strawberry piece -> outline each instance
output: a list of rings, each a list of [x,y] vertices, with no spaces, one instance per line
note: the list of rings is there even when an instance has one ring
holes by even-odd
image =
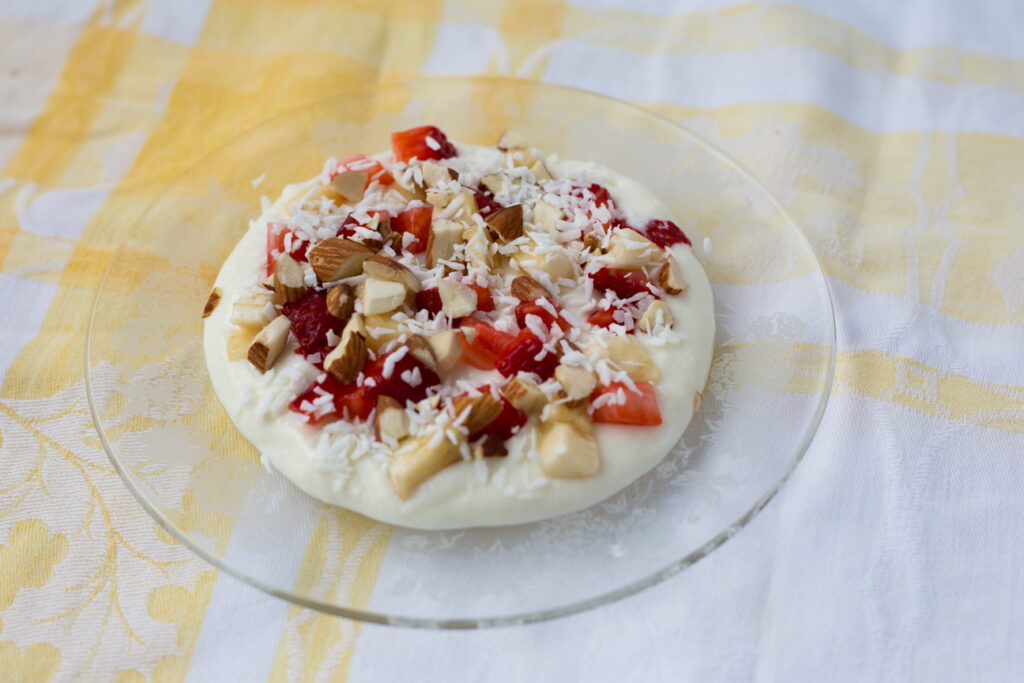
[[[355,227],[366,227],[375,216],[379,217],[378,225],[384,222],[390,222],[390,214],[387,210],[379,209],[375,209],[366,211],[367,216],[366,220],[358,220],[353,212],[347,216],[335,235],[342,238],[351,238],[356,232]]]
[[[527,329],[526,318],[529,314],[538,316],[546,327],[551,328],[552,324],[557,322],[558,326],[564,331],[568,333],[571,329],[571,323],[560,315],[555,316],[545,307],[539,304],[535,301],[519,303],[515,310],[516,319],[520,329]],[[555,307],[556,311],[560,309]]]
[[[396,161],[407,162],[416,157],[419,161],[448,159],[457,155],[457,150],[444,133],[435,126],[421,126],[406,130],[391,133],[391,144],[394,157]],[[428,139],[433,140],[433,146]]]
[[[621,325],[626,327],[626,334],[635,334],[636,321],[635,317],[631,311],[627,308],[618,306],[613,306],[607,309],[599,309],[592,314],[587,319],[588,323],[596,327],[608,328],[614,325]],[[624,312],[625,317],[619,315],[619,320],[616,319],[616,312],[620,310]]]
[[[297,301],[283,304],[282,312],[290,322],[291,330],[298,341],[299,349],[304,356],[309,356],[327,349],[327,334],[330,329],[340,336],[345,322],[330,314],[327,308],[325,292],[310,289]]]
[[[653,383],[636,383],[637,391],[633,391],[625,383],[615,382],[608,385],[599,386],[591,396],[591,402],[606,394],[618,394],[620,389],[625,399],[624,404],[613,401],[597,408],[593,411],[592,418],[595,423],[606,423],[641,426],[657,426],[662,424],[662,418],[658,407],[655,389]]]
[[[310,424],[317,424],[325,420],[341,417],[351,420],[358,419],[364,420],[368,418],[376,403],[376,396],[366,389],[355,384],[343,384],[331,375],[324,375],[322,379],[292,401],[289,407],[291,411],[307,416]],[[318,387],[332,396],[332,410],[318,417],[312,407],[314,403],[322,394],[316,389]]]
[[[691,241],[675,223],[670,220],[650,220],[642,231],[649,240],[662,247],[669,247],[678,243],[684,243],[692,246]]]
[[[382,185],[389,185],[394,182],[394,178],[383,166],[378,160],[369,157],[363,154],[352,154],[339,161],[339,170],[364,171],[368,173],[368,177],[364,189],[369,186],[371,182],[376,181]]]
[[[491,291],[486,287],[475,284],[466,285],[475,291],[477,295],[477,310],[484,312],[494,311],[495,306]]]
[[[649,280],[643,272],[618,268],[605,267],[589,274],[595,286],[600,291],[612,291],[621,298],[628,298],[640,293],[654,293],[648,288]]]
[[[290,244],[289,254],[298,261],[307,261],[306,254],[310,244],[304,239],[296,238],[294,232],[280,223],[268,223],[267,228],[267,275],[273,275],[278,255],[286,252],[286,244]],[[290,241],[285,237],[290,234],[294,236]]]
[[[438,315],[442,309],[442,301],[437,287],[422,290],[416,293],[416,306],[417,310],[427,310],[433,316]]]
[[[541,340],[529,330],[525,328],[500,353],[495,363],[495,368],[505,377],[510,377],[521,371],[535,373],[543,381],[552,377],[558,362],[558,355],[545,349]]]
[[[469,441],[475,441],[487,437],[492,437],[501,441],[506,441],[517,433],[528,419],[528,415],[518,410],[505,398],[501,396],[502,410],[492,422],[469,436]],[[489,387],[480,387],[481,391],[489,391]]]
[[[378,395],[385,395],[395,399],[404,406],[407,401],[417,402],[427,397],[427,389],[440,383],[440,378],[436,373],[425,366],[410,353],[405,353],[393,363],[390,374],[385,378],[384,368],[391,363],[386,359],[399,352],[395,351],[383,355],[368,363],[363,372],[365,377],[364,384],[374,395],[374,401]],[[418,381],[409,378],[416,376],[418,369]]]
[[[474,194],[480,215],[485,217],[504,208],[504,206],[495,200],[493,194],[488,190],[474,190]]]
[[[408,208],[393,218],[390,224],[392,230],[399,233],[411,233],[415,239],[405,249],[411,253],[423,253],[426,249],[427,241],[431,224],[433,207],[429,206]]]
[[[516,338],[511,335],[500,331],[483,321],[471,316],[464,319],[461,324],[464,327],[473,327],[476,332],[472,343],[468,343],[463,335],[459,334],[459,339],[462,350],[460,361],[478,369],[489,370],[494,369],[499,356]]]

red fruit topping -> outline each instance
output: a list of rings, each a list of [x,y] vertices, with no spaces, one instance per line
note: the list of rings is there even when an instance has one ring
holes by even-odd
[[[385,395],[395,399],[404,406],[407,401],[417,402],[427,397],[427,389],[440,383],[439,376],[424,365],[411,354],[400,350],[383,355],[368,363],[364,370],[364,387],[375,397]],[[403,354],[394,361],[387,360],[399,352]],[[390,367],[390,373],[385,377],[385,370]]]
[[[474,290],[477,295],[477,310],[485,312],[493,311],[495,307],[492,295],[488,288],[475,284],[468,284],[467,286]]]
[[[457,155],[456,149],[441,130],[434,126],[422,126],[406,130],[391,133],[391,141],[392,151],[396,161],[407,162],[415,157],[421,161],[447,159]]]
[[[286,251],[286,245],[291,245],[287,252],[298,261],[306,261],[306,253],[310,244],[304,239],[294,237],[294,232],[280,223],[268,223],[267,230],[267,274],[271,276],[274,272],[277,256]],[[291,240],[287,239],[287,235],[292,235]]]
[[[365,155],[361,154],[353,154],[346,157],[339,162],[339,170],[364,171],[368,173],[367,183],[363,188],[368,187],[371,182],[376,181],[382,185],[391,185],[394,181],[394,177],[383,166],[380,162]]]
[[[330,314],[327,308],[325,292],[309,289],[298,301],[285,303],[281,311],[290,321],[291,330],[297,338],[300,351],[306,356],[327,350],[327,334],[330,329],[340,335],[345,322]]]
[[[382,210],[370,210],[366,212],[367,218],[363,220],[357,219],[352,212],[348,215],[337,232],[337,237],[347,238],[352,237],[356,232],[355,228],[359,226],[366,227],[374,216],[379,216],[379,222],[389,221],[390,215],[388,211]]]
[[[495,363],[496,368],[504,377],[510,377],[521,371],[535,373],[543,381],[552,377],[558,362],[558,355],[544,348],[543,343],[528,329],[520,332],[501,352]]]
[[[562,315],[554,316],[548,308],[539,304],[535,301],[518,303],[515,311],[516,319],[520,329],[527,329],[526,318],[529,315],[535,315],[539,317],[545,326],[549,328],[556,322],[561,329],[566,332],[570,331],[571,325]],[[559,309],[555,307],[556,312]]]
[[[424,289],[416,293],[416,306],[417,310],[427,310],[434,317],[442,311],[442,302],[438,288],[434,288]]]
[[[476,368],[487,370],[494,369],[499,356],[504,349],[516,339],[511,335],[500,331],[475,317],[467,317],[460,323],[464,327],[473,327],[476,333],[471,344],[467,342],[464,336],[460,334],[459,339],[462,350],[460,361]]]
[[[326,375],[305,392],[292,401],[289,407],[292,411],[308,416],[309,424],[317,424],[323,420],[341,417],[348,419],[366,419],[375,407],[376,398],[363,387],[352,384],[343,384],[331,375]],[[316,415],[316,400],[323,395],[322,391],[332,396],[331,410],[318,417]]]
[[[485,217],[505,207],[496,201],[490,191],[480,190],[475,190],[474,194],[478,208],[480,214]]]
[[[648,288],[649,280],[643,272],[616,268],[604,267],[590,274],[596,288],[601,291],[613,291],[621,298],[628,298],[640,293],[652,293]]]
[[[627,329],[627,334],[635,334],[636,321],[634,316],[627,308],[613,306],[607,309],[599,309],[588,317],[587,322],[592,325],[597,327],[608,328],[612,325],[624,325]],[[623,315],[617,316],[621,319],[616,320],[616,311],[623,310]]]
[[[606,394],[618,394],[620,390],[626,402],[620,403],[615,399],[595,409],[591,417],[595,423],[609,423],[642,426],[657,426],[662,424],[662,418],[658,407],[656,394],[653,383],[636,383],[638,393],[629,388],[625,383],[614,382],[608,385],[599,386],[591,396],[591,402]]]
[[[662,247],[669,247],[680,242],[688,245],[692,244],[690,240],[674,222],[667,220],[650,220],[642,231],[648,239]]]
[[[528,415],[518,410],[505,398],[501,397],[503,407],[498,416],[488,425],[469,436],[470,442],[489,436],[505,442],[518,432],[528,419]],[[481,391],[489,391],[489,387],[480,387]]]
[[[392,219],[390,225],[392,230],[399,233],[411,233],[415,239],[405,249],[411,253],[421,253],[425,251],[431,223],[433,207],[429,206],[411,207],[400,213]]]

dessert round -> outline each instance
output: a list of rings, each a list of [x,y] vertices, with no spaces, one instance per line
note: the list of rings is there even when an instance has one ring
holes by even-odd
[[[427,530],[532,522],[586,508],[622,489],[661,461],[681,436],[698,407],[712,358],[714,319],[711,287],[682,230],[668,218],[670,212],[645,185],[596,164],[546,156],[515,131],[506,131],[494,147],[454,144],[433,125],[393,133],[391,153],[328,160],[318,177],[287,187],[276,201],[269,201],[224,263],[205,311],[204,350],[213,387],[232,421],[268,463],[310,495],[388,523]]]

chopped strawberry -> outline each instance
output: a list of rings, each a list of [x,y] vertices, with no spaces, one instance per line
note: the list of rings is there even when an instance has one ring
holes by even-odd
[[[416,306],[417,310],[426,310],[433,316],[438,315],[442,309],[442,302],[439,291],[437,287],[424,289],[416,293]]]
[[[538,304],[536,300],[529,302],[523,302],[517,305],[515,312],[517,322],[521,330],[526,328],[526,318],[529,314],[538,316],[546,327],[550,328],[554,322],[565,332],[569,332],[572,328],[572,324],[561,315],[561,309],[552,303],[551,306],[559,313],[557,316],[552,314],[548,307]]]
[[[289,407],[292,411],[308,416],[309,424],[317,424],[323,420],[338,417],[349,419],[366,419],[372,411],[376,400],[367,389],[354,384],[343,384],[331,375],[325,375],[315,385],[293,400]],[[317,418],[314,403],[322,395],[322,391],[332,396],[332,409]]]
[[[658,407],[655,389],[653,383],[636,383],[637,391],[633,391],[625,383],[615,382],[600,386],[591,394],[591,403],[606,394],[618,394],[613,400],[593,410],[592,418],[595,423],[608,423],[643,426],[657,426],[662,424],[662,418]],[[623,404],[618,401],[624,399]]]
[[[306,240],[295,237],[294,232],[281,223],[267,223],[267,272],[268,276],[274,273],[277,257],[286,251],[298,261],[306,261],[306,255],[309,245]],[[292,235],[291,240],[287,239],[287,235]],[[290,245],[290,249],[285,248]]]
[[[648,289],[649,280],[643,272],[618,268],[605,267],[589,274],[595,286],[600,291],[613,291],[621,298],[628,298],[640,293],[653,293]]]
[[[599,309],[588,317],[587,322],[593,326],[597,327],[608,328],[613,325],[624,325],[627,329],[627,333],[631,334],[635,332],[636,321],[634,316],[627,308],[618,306],[613,306],[607,309]],[[616,311],[623,311],[622,315],[616,315]]]
[[[385,395],[395,399],[403,405],[408,401],[417,402],[427,397],[427,389],[440,383],[439,376],[424,365],[410,353],[406,352],[391,363],[389,357],[402,351],[398,350],[381,356],[368,363],[363,372],[365,377],[364,384],[374,395],[374,401],[378,395]],[[385,378],[385,371],[390,365],[390,373]]]
[[[433,206],[421,206],[407,209],[396,216],[391,220],[390,226],[393,231],[400,233],[411,233],[415,239],[405,249],[411,253],[421,253],[425,251],[431,223]]]
[[[378,231],[380,225],[386,222],[390,223],[390,213],[386,210],[380,209],[366,210],[366,219],[357,218],[354,213],[350,213],[345,219],[336,233],[338,237],[349,238],[356,234],[356,227],[366,227],[375,216],[378,217]]]
[[[558,362],[558,355],[545,349],[542,341],[528,329],[524,329],[501,352],[495,363],[496,368],[504,377],[510,377],[521,371],[535,373],[544,381],[552,377]]]
[[[462,350],[460,361],[477,368],[487,370],[494,369],[500,353],[516,338],[511,335],[500,331],[485,322],[471,316],[464,319],[461,323],[462,327],[473,327],[476,333],[471,343],[467,342],[465,336],[460,334],[459,339]]]
[[[332,315],[327,309],[325,292],[309,289],[298,301],[283,303],[282,313],[290,320],[291,330],[298,341],[299,349],[306,357],[327,349],[327,334],[329,330],[340,335],[345,322]]]
[[[416,157],[419,161],[448,159],[457,155],[457,150],[444,133],[435,126],[422,126],[406,130],[391,133],[391,144],[394,157],[396,161],[407,162]]]
[[[692,244],[690,240],[674,222],[667,220],[650,220],[642,231],[648,239],[662,247],[669,247],[678,243]]]
[[[391,185],[394,181],[394,177],[383,166],[380,162],[365,155],[361,154],[353,154],[346,157],[339,162],[339,172],[343,169],[353,171],[364,171],[368,173],[367,183],[363,188],[368,187],[371,182],[376,181],[382,185]]]
[[[492,422],[469,436],[469,441],[475,441],[485,437],[492,437],[501,441],[506,441],[518,432],[528,419],[528,415],[518,410],[506,399],[502,396],[501,400],[503,405],[502,410]],[[489,387],[482,387],[481,391],[489,391]]]
[[[505,207],[499,203],[494,199],[494,195],[488,190],[481,189],[473,191],[480,215],[485,217]]]
[[[484,312],[494,311],[495,306],[491,291],[486,287],[471,283],[467,285],[477,293],[477,310]]]

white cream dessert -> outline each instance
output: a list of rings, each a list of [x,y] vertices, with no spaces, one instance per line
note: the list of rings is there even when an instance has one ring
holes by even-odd
[[[669,210],[642,184],[592,163],[546,157],[511,130],[493,148],[453,144],[437,128],[425,126],[392,135],[392,154],[328,161],[319,177],[288,187],[250,226],[220,271],[205,314],[204,349],[213,387],[232,421],[270,464],[307,493],[382,521],[408,527],[437,529],[524,523],[583,509],[615,493],[655,466],[678,440],[698,407],[712,356],[714,322],[711,287],[683,232],[668,219]]]

